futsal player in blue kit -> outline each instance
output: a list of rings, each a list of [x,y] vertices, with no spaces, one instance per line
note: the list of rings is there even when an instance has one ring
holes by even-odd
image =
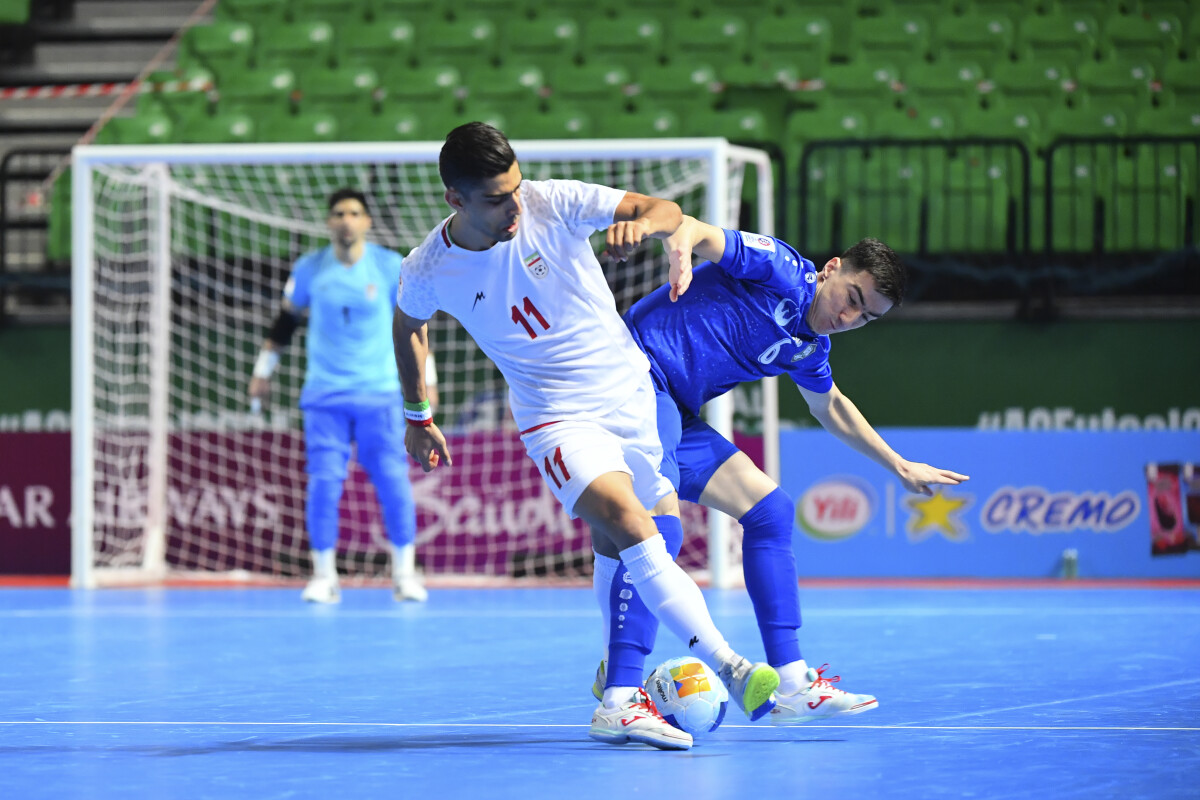
[[[679,229],[663,241],[674,274],[691,270],[692,253],[706,260],[681,282],[682,292],[665,285],[634,305],[624,317],[635,340],[650,360],[657,399],[658,427],[664,450],[662,473],[676,485],[679,497],[720,510],[742,523],[744,576],[770,664],[781,675],[770,720],[777,724],[794,724],[875,709],[875,696],[845,692],[802,658],[797,634],[801,624],[797,574],[792,541],[794,501],[743,453],[699,417],[701,405],[744,382],[784,373],[794,381],[816,419],[838,438],[891,471],[908,491],[930,495],[935,484],[957,485],[968,476],[906,460],[891,449],[831,379],[829,335],[863,326],[902,302],[906,279],[903,265],[894,252],[880,241],[866,238],[818,268],[781,240],[753,233],[722,229],[685,216]],[[646,656],[653,648],[657,625],[625,578],[622,562],[596,553],[595,582],[608,632],[607,660],[602,663],[592,692],[599,698],[607,688],[641,684]],[[683,541],[680,536],[668,542],[668,550],[676,557]],[[656,507],[654,513],[677,513],[677,498],[670,497],[676,508]]]
[[[331,235],[330,245],[298,258],[285,288],[282,308],[260,350],[249,389],[252,400],[261,402],[269,393],[269,379],[304,314],[308,310],[307,367],[299,405],[303,410],[308,477],[306,515],[315,572],[301,595],[307,602],[339,603],[340,587],[335,564],[339,506],[353,443],[357,445],[357,457],[374,483],[391,549],[393,593],[397,601],[426,601],[427,592],[415,570],[416,513],[405,454],[399,378],[393,355],[392,334],[393,300],[399,287],[402,257],[395,252],[365,240],[372,223],[364,194],[348,187],[335,192],[329,197],[327,225]],[[427,382],[433,383],[432,372],[427,366]]]

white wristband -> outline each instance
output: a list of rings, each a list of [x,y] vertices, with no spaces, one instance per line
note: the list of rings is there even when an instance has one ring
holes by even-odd
[[[280,358],[279,354],[273,350],[262,349],[255,363],[252,375],[256,378],[267,379],[271,377],[279,362]]]

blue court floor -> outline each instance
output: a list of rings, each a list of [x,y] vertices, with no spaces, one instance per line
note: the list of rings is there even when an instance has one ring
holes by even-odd
[[[723,728],[685,754],[589,741],[592,677],[599,654],[599,616],[589,589],[462,589],[434,591],[427,606],[395,605],[386,589],[347,589],[338,608],[301,604],[298,589],[0,590],[0,798],[194,799],[353,798],[747,798],[1120,798],[1199,798],[1200,790],[1200,591],[1184,589],[805,589],[802,645],[810,664],[830,662],[844,689],[878,695],[879,709],[832,723],[785,729],[749,723],[733,708]],[[742,591],[707,591],[714,618],[735,647],[755,658],[762,652],[749,602]],[[686,651],[665,631],[650,665]]]

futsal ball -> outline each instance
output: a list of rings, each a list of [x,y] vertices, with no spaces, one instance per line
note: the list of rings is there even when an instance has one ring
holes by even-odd
[[[645,689],[666,721],[696,738],[714,732],[723,721],[729,700],[729,694],[714,672],[700,660],[688,656],[669,660],[659,665],[646,680]]]

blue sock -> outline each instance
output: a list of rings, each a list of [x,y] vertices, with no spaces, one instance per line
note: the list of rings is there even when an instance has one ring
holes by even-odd
[[[653,649],[659,624],[658,620],[645,605],[635,590],[625,565],[620,563],[613,581],[609,598],[610,629],[606,686],[641,686],[643,682],[646,657]],[[679,517],[665,515],[652,517],[673,560],[678,556],[683,543],[683,529]]]
[[[798,629],[802,626],[795,558],[792,543],[794,505],[790,497],[778,487],[738,520],[743,527],[743,567],[747,588],[754,608],[769,665],[777,666],[799,660],[801,656],[798,641]]]
[[[326,550],[335,546],[338,538],[338,506],[343,491],[344,479],[310,475],[308,483],[306,501],[306,517],[311,549],[316,550]]]

